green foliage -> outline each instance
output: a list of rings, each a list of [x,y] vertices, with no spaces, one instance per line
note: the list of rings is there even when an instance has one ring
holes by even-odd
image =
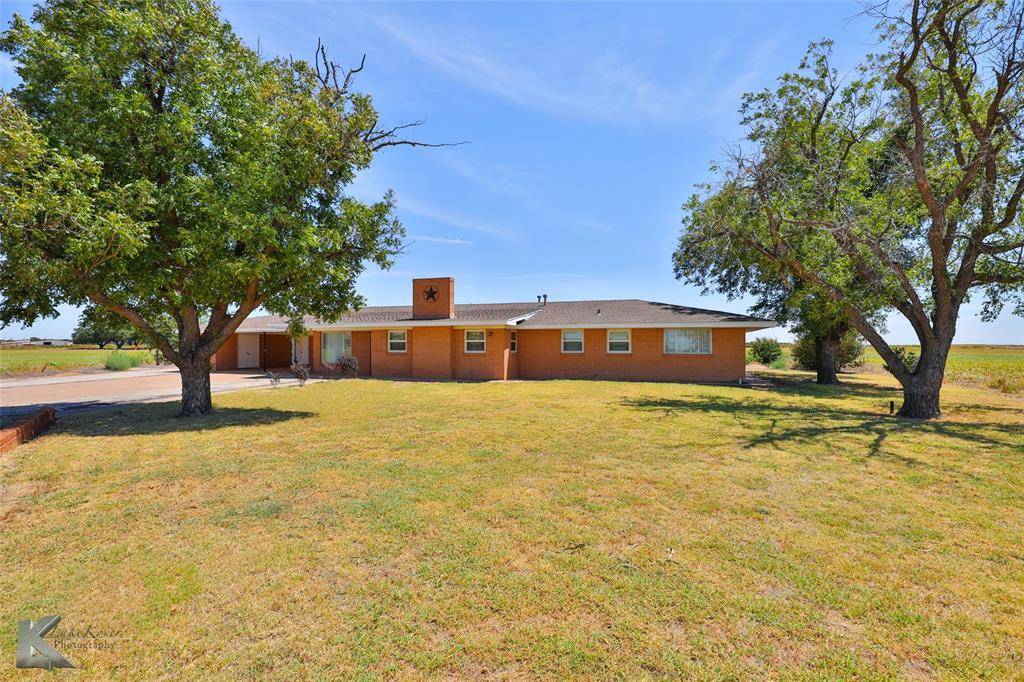
[[[756,339],[749,344],[750,353],[756,362],[769,365],[783,356],[781,345],[775,339],[763,337]]]
[[[114,371],[121,371],[137,367],[141,364],[140,359],[135,355],[113,351],[107,358],[105,364],[106,369]]]
[[[908,368],[911,372],[915,369],[919,359],[919,354],[908,348],[903,346],[896,346],[891,348],[904,367]],[[883,366],[887,372],[894,373],[893,369],[887,361]]]
[[[864,362],[863,354],[864,350],[862,339],[856,331],[850,329],[841,339],[836,357],[836,370],[862,366]],[[796,366],[801,369],[813,371],[818,369],[815,342],[815,337],[809,334],[799,335],[791,348],[791,355]]]
[[[784,355],[780,355],[780,356],[770,363],[768,366],[773,369],[789,369],[789,363]]]
[[[121,348],[124,344],[133,344],[139,341],[141,333],[136,327],[122,318],[96,307],[90,306],[83,312],[77,325],[72,334],[72,342],[76,344],[90,345],[95,344],[102,348],[111,343],[115,344],[117,348]]]
[[[364,303],[355,290],[356,279],[369,262],[387,269],[401,247],[404,231],[394,215],[394,196],[389,192],[374,204],[348,197],[345,190],[383,147],[409,143],[381,124],[368,94],[353,90],[352,73],[335,66],[321,50],[317,65],[299,59],[265,59],[238,38],[210,0],[155,3],[126,0],[108,3],[50,0],[37,6],[30,22],[16,14],[0,39],[0,51],[10,56],[22,82],[0,100],[0,323],[31,323],[41,317],[54,317],[61,303],[95,304],[135,324],[174,364],[203,366],[241,320],[256,308],[298,319],[306,314],[331,319]]]
[[[845,78],[831,63],[831,43],[812,44],[796,72],[781,75],[775,88],[745,95],[740,112],[748,137],[724,162],[711,166],[716,180],[705,184],[684,204],[683,231],[675,262],[677,274],[702,287],[749,292],[760,297],[773,286],[790,291],[797,279],[815,294],[829,298],[888,363],[907,392],[930,396],[900,413],[904,416],[936,417],[946,357],[961,306],[973,291],[984,293],[983,314],[990,319],[1007,303],[1024,316],[1024,225],[1019,214],[1024,192],[1024,88],[1024,16],[1018,3],[955,3],[945,0],[872,5],[865,12],[879,21],[881,49]],[[921,339],[925,356],[913,372],[885,342],[876,312],[889,307],[900,312]]]

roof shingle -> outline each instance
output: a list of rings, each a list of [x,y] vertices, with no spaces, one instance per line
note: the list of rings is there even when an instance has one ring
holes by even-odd
[[[693,325],[698,324],[736,326],[747,324],[758,326],[775,325],[772,321],[733,313],[634,299],[619,300],[565,301],[550,301],[546,304],[528,303],[455,304],[455,318],[431,321],[436,324],[450,323],[457,324],[466,322],[504,324],[511,320],[529,315],[520,325],[524,328],[579,326],[617,326],[666,324]],[[411,306],[371,306],[344,315],[336,321],[329,323],[307,316],[303,321],[309,329],[343,327],[347,324],[366,326],[375,324],[388,325],[414,321]],[[284,331],[287,326],[287,318],[270,315],[246,319],[237,331]]]

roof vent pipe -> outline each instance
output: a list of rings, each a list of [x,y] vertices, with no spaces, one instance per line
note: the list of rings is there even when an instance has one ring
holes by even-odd
[[[547,294],[543,294],[543,305],[546,305],[548,296]]]

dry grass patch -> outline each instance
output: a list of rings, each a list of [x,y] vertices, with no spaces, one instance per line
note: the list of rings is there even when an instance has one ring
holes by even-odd
[[[1024,407],[1018,397],[953,385],[945,391],[946,418],[919,425],[884,415],[896,394],[889,378],[871,374],[838,389],[797,383],[770,390],[684,385],[569,381],[477,384],[350,381],[216,396],[218,415],[192,422],[175,419],[172,404],[69,417],[41,439],[17,450],[0,475],[0,489],[22,491],[4,515],[0,552],[0,649],[13,657],[16,620],[60,612],[67,623],[130,631],[132,639],[122,653],[80,652],[81,678],[311,679],[450,676],[465,678],[846,678],[1024,676]]]

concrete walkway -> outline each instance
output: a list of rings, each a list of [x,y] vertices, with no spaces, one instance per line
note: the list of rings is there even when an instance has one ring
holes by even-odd
[[[56,377],[20,378],[0,381],[0,410],[4,415],[30,411],[44,405],[54,405],[59,415],[137,403],[175,401],[180,399],[181,384],[177,368],[171,366],[158,368],[142,368],[113,373],[68,374]],[[272,387],[266,374],[261,370],[236,370],[211,373],[211,391],[215,393]],[[285,369],[276,372],[281,379],[280,386],[296,385],[297,381]]]

